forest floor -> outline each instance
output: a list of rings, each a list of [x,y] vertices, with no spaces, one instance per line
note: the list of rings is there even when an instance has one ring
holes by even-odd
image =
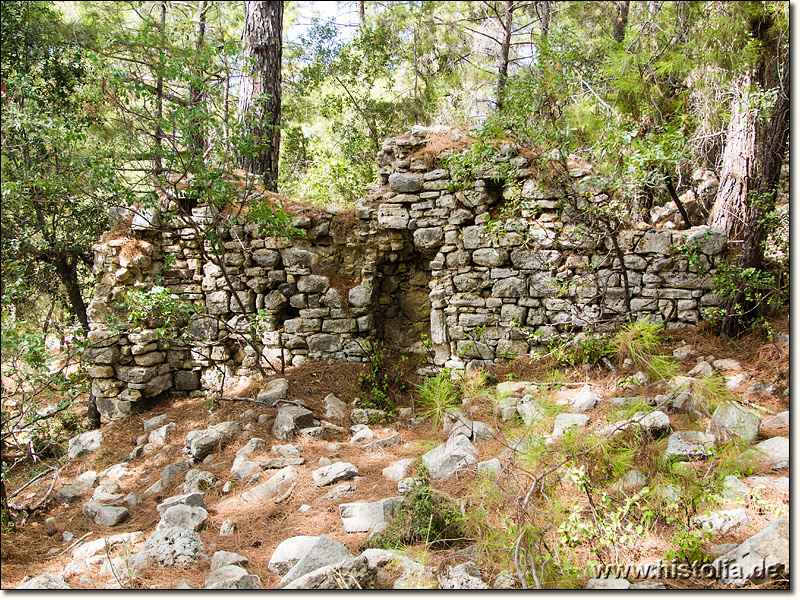
[[[349,435],[323,440],[296,438],[289,443],[301,444],[305,463],[298,468],[297,484],[289,498],[278,504],[269,499],[254,504],[244,502],[235,487],[229,495],[222,492],[222,483],[232,479],[230,468],[237,452],[252,436],[265,439],[265,456],[276,442],[270,434],[275,410],[240,402],[221,402],[213,413],[202,398],[172,397],[127,420],[103,424],[105,439],[99,452],[59,463],[59,480],[63,485],[88,470],[99,471],[127,461],[130,471],[118,482],[124,491],[143,495],[143,503],[131,509],[129,519],[113,529],[98,526],[80,512],[85,498],[68,505],[53,501],[32,515],[27,523],[1,535],[2,589],[16,588],[26,576],[62,572],[71,561],[72,544],[61,540],[64,531],[85,542],[112,534],[141,531],[143,542],[160,521],[156,505],[181,491],[182,477],[171,480],[157,496],[143,492],[159,478],[163,467],[185,459],[182,442],[188,432],[226,421],[237,421],[254,425],[216,452],[211,470],[220,480],[204,495],[209,517],[200,535],[209,558],[188,567],[149,568],[140,574],[134,585],[141,588],[174,589],[185,579],[194,589],[203,587],[214,551],[224,550],[248,557],[247,571],[260,577],[264,588],[274,588],[281,578],[266,568],[277,545],[291,536],[328,534],[358,556],[368,541],[369,533],[346,533],[338,509],[339,502],[371,502],[398,495],[396,482],[382,476],[382,470],[399,459],[414,459],[448,439],[444,431],[433,431],[430,422],[404,418],[371,426],[379,440],[398,431],[402,444],[369,454],[348,443]],[[662,352],[671,354],[673,349],[687,342],[695,352],[680,365],[684,374],[704,356],[737,359],[747,377],[733,395],[739,399],[752,382],[777,384],[777,392],[749,394],[747,402],[765,409],[766,416],[788,410],[789,350],[754,334],[736,341],[712,336],[703,327],[666,331]],[[364,365],[312,363],[286,370],[290,398],[309,406],[317,416],[326,414],[322,399],[331,392],[350,405],[358,396],[358,377]],[[501,571],[513,571],[513,552],[480,552],[487,542],[479,539],[444,550],[419,545],[406,548],[405,554],[436,568],[464,561],[465,554],[479,566],[483,579],[490,584]],[[740,543],[764,527],[777,514],[788,514],[788,495],[765,489],[756,503],[746,504],[752,522],[713,539],[714,544]],[[327,489],[314,486],[311,475],[323,457],[358,465],[357,490],[343,501],[322,498]],[[178,426],[157,456],[127,459],[143,430],[142,421],[164,413]],[[663,560],[682,524],[654,524],[626,557],[637,563]],[[432,482],[432,487],[472,506],[467,512],[471,520],[481,519],[482,486],[477,483],[475,473],[465,472],[445,480]],[[621,373],[597,366],[590,368],[560,367],[564,380],[589,383],[605,401],[622,393],[618,387]],[[488,368],[489,388],[503,381],[540,381],[554,365],[551,361],[534,362],[521,358],[506,365]],[[494,401],[479,397],[470,403],[470,418],[489,424],[501,431],[510,427],[499,418]],[[73,588],[102,588],[109,577],[99,575],[99,564],[83,571],[89,578],[74,575],[64,580]],[[509,456],[503,434],[479,443],[480,460]],[[519,501],[512,487],[506,500],[507,514],[484,515],[487,524],[516,519],[514,508]],[[8,492],[19,489],[35,472],[29,467],[17,469],[6,482]],[[707,580],[663,580],[666,588],[723,587]],[[592,411],[590,425],[607,423],[608,401]],[[378,584],[390,589],[401,570],[382,570]],[[41,498],[50,481],[45,477],[38,488],[34,485],[19,497]],[[575,547],[573,557],[587,565],[593,557],[592,547]],[[759,439],[777,436],[789,437],[788,427],[769,430],[761,428]],[[656,383],[633,390],[641,397],[664,393]],[[220,537],[220,526],[225,519],[237,523],[234,536]],[[576,488],[560,500],[585,503],[585,496]],[[774,322],[775,330],[788,332],[788,318]],[[335,453],[323,448],[332,441],[342,443]],[[397,396],[401,404],[412,407],[412,396]],[[249,407],[256,411],[249,419],[240,416]],[[262,412],[271,416],[263,423],[256,422]],[[575,394],[575,386],[554,395]],[[586,585],[579,578],[568,585]],[[481,524],[467,520],[467,528]],[[750,475],[770,474],[763,469]]]

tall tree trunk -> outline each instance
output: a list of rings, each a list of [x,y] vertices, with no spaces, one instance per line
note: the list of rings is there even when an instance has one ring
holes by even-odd
[[[613,33],[613,37],[616,42],[621,44],[624,39],[625,31],[627,26],[630,2],[626,0],[624,1],[618,1],[616,4],[616,10],[617,14]]]
[[[239,101],[240,116],[246,132],[254,137],[258,150],[254,155],[241,157],[242,168],[263,177],[265,188],[273,191],[277,190],[279,146],[280,142],[282,33],[283,1],[247,0],[245,4],[245,19],[243,37],[246,48],[246,57],[252,61],[242,78]]]
[[[750,82],[748,77],[739,80],[736,84],[737,88],[732,114],[724,147],[719,189],[709,219],[709,225],[727,232],[729,240],[741,240],[744,229],[749,183],[753,173],[756,150],[756,114],[751,105],[751,99],[749,90]]]
[[[767,239],[768,232],[765,221],[766,215],[774,210],[778,193],[781,169],[785,155],[790,126],[789,53],[787,49],[783,59],[783,69],[777,85],[778,93],[772,115],[758,149],[757,162],[757,176],[753,186],[755,190],[754,198],[747,208],[747,218],[742,249],[739,259],[739,266],[743,269],[753,268],[758,270],[762,267],[764,252],[763,242]],[[721,326],[722,332],[730,336],[738,335],[750,320],[755,317],[758,308],[748,296],[741,287],[727,305],[727,314]],[[741,312],[735,309],[740,306]]]

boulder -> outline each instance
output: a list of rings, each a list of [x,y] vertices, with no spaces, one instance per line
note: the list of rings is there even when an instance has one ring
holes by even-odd
[[[762,424],[765,427],[788,427],[790,422],[789,415],[789,411],[784,411],[780,413],[763,421]]]
[[[71,589],[60,577],[51,574],[45,573],[40,575],[23,582],[23,583],[16,588],[22,590],[34,590],[38,589],[48,590]]]
[[[68,443],[68,458],[73,459],[79,456],[97,451],[104,440],[104,435],[99,429],[81,434],[70,439]]]
[[[600,578],[594,578],[587,581],[586,589],[618,590],[627,589],[631,589],[631,584],[627,579],[615,577],[604,577]]]
[[[718,578],[722,583],[733,586],[741,586],[746,584],[748,580],[757,585],[780,577],[783,571],[789,569],[789,530],[789,520],[784,516],[779,516],[761,531],[746,540],[733,550],[715,560],[714,564]]]
[[[165,484],[179,476],[183,473],[187,471],[192,467],[193,463],[189,461],[179,461],[165,467],[162,473],[162,480]]]
[[[216,551],[212,557],[210,570],[214,571],[226,566],[233,565],[244,567],[248,564],[249,560],[245,557],[235,553],[226,551]]]
[[[712,365],[703,360],[701,361],[687,373],[688,377],[701,378],[711,375],[713,371]]]
[[[602,398],[590,390],[592,389],[587,385],[582,388],[579,393],[570,400],[570,406],[575,410],[581,412],[593,409]]]
[[[319,487],[330,485],[339,481],[351,478],[358,474],[358,468],[353,464],[345,462],[338,462],[330,465],[322,467],[314,471],[312,475],[315,485]]]
[[[117,546],[123,544],[137,544],[142,538],[142,532],[138,531],[134,532],[117,534],[87,542],[76,547],[72,552],[72,557],[76,562],[84,561],[95,556],[101,552],[105,552],[106,548],[113,549]]]
[[[145,433],[160,427],[168,422],[172,418],[166,414],[162,414],[155,417],[150,418],[143,421],[143,428]]]
[[[751,519],[747,512],[742,508],[712,512],[708,514],[694,517],[693,522],[719,535],[724,535],[733,529],[743,524],[749,523]]]
[[[124,507],[104,505],[94,501],[89,501],[83,505],[82,513],[98,525],[109,527],[113,527],[121,523],[128,518],[129,514],[128,510]]]
[[[350,440],[349,442],[351,445],[370,441],[375,439],[376,435],[370,428],[365,425],[357,425],[358,429]]]
[[[421,190],[422,182],[422,176],[418,174],[395,172],[389,175],[388,181],[390,188],[396,192],[407,193],[419,192]]]
[[[256,399],[270,407],[277,406],[278,402],[286,400],[288,395],[288,385],[287,380],[283,378],[279,378],[268,382],[264,389],[259,393]]]
[[[347,558],[335,564],[324,566],[295,579],[286,585],[283,589],[352,589],[357,590],[378,589],[377,578],[377,568],[371,567],[366,557],[361,556],[354,558]]]
[[[382,470],[382,476],[392,481],[400,481],[406,478],[409,470],[415,459],[402,459],[392,463],[387,467]]]
[[[354,409],[351,413],[350,418],[353,423],[358,424],[365,424],[386,421],[387,416],[385,411],[377,409]]]
[[[393,446],[400,445],[400,435],[396,433],[388,437],[370,442],[361,447],[361,450],[369,453],[377,451]]]
[[[703,225],[696,228],[692,233],[688,235],[685,242],[687,246],[694,247],[703,254],[712,255],[716,255],[722,252],[727,245],[727,234],[722,230]]]
[[[155,429],[151,431],[147,439],[148,443],[159,445],[164,445],[168,436],[176,430],[176,424],[172,422]]]
[[[213,486],[217,479],[211,472],[205,471],[198,469],[192,469],[187,472],[182,488],[183,494],[200,493],[204,493]]]
[[[712,365],[714,369],[719,370],[741,370],[742,368],[739,362],[733,359],[718,359],[713,361]]]
[[[433,479],[444,479],[453,475],[456,471],[461,470],[475,463],[478,455],[478,451],[465,435],[460,434],[448,438],[447,442],[429,451],[422,456],[422,461]]]
[[[122,503],[124,496],[119,485],[113,482],[105,482],[96,488],[92,496],[92,500],[104,504],[113,504],[117,505]]]
[[[213,451],[218,445],[223,444],[233,438],[240,430],[240,426],[238,422],[232,421],[227,421],[210,427],[204,430],[196,430],[188,433],[185,439],[184,448],[184,452],[197,460],[201,460]]]
[[[489,589],[487,584],[482,580],[480,572],[476,565],[472,562],[467,562],[453,567],[448,565],[445,569],[444,574],[439,577],[439,589]]]
[[[173,496],[166,499],[161,504],[157,505],[157,510],[162,516],[171,506],[183,505],[206,508],[204,500],[204,494],[200,492],[194,492]]]
[[[723,480],[723,490],[722,494],[725,498],[733,500],[744,500],[749,496],[750,492],[749,487],[733,475],[728,475]]]
[[[758,444],[754,447],[756,460],[761,464],[775,470],[789,469],[790,449],[790,444],[788,439],[784,437],[773,437]]]
[[[294,405],[284,405],[277,410],[272,429],[272,435],[279,440],[288,440],[296,429],[300,429],[308,427],[313,427],[315,423],[314,415],[310,410]]]
[[[193,531],[200,531],[203,527],[208,517],[208,513],[206,509],[201,507],[178,504],[170,507],[164,511],[158,524],[157,529],[172,527],[181,527]]]
[[[87,471],[78,477],[71,483],[63,487],[57,492],[56,496],[59,501],[70,503],[98,485],[99,481],[97,473],[93,471]]]
[[[577,427],[581,431],[589,420],[589,415],[580,414],[562,413],[556,416],[554,424],[554,428],[551,436],[554,441],[563,437],[564,437],[566,430],[573,427]]]
[[[270,572],[283,576],[302,558],[306,555],[319,539],[319,536],[295,536],[282,541],[272,554],[267,567]]]
[[[339,511],[346,532],[350,533],[370,531],[377,525],[391,521],[395,515],[397,506],[401,500],[398,496],[374,502],[366,503],[351,503],[339,505]]]
[[[295,481],[298,475],[297,470],[292,466],[287,466],[279,471],[264,483],[257,486],[242,494],[242,499],[247,502],[266,499],[279,496],[285,493]]]
[[[264,459],[258,462],[259,467],[266,470],[277,469],[281,469],[287,466],[294,465],[298,466],[305,464],[305,459],[301,457],[296,458],[280,458]]]
[[[665,413],[661,411],[652,411],[648,413],[640,412],[635,413],[633,417],[633,421],[638,421],[639,425],[655,437],[659,437],[668,433],[671,429],[670,417]]]
[[[726,402],[719,405],[715,410],[707,429],[707,433],[713,433],[723,443],[732,436],[751,444],[757,438],[761,421],[760,417],[752,411],[745,408],[734,402]]]
[[[698,431],[682,431],[680,432],[675,432],[669,437],[666,449],[664,453],[665,458],[672,460],[679,460],[683,461],[706,457],[708,453],[707,447],[714,444],[715,436]]]
[[[131,561],[133,568],[142,569],[152,565],[159,566],[187,566],[207,558],[202,541],[196,532],[180,527],[166,527],[153,532],[139,551],[132,557]]]
[[[206,579],[204,583],[204,589],[262,589],[262,582],[258,576],[249,574],[245,569],[240,566],[234,565],[228,565],[212,571]]]
[[[336,421],[342,421],[346,418],[347,404],[339,399],[333,394],[329,394],[323,399],[326,411],[326,418]]]
[[[520,402],[516,404],[516,411],[522,419],[524,424],[530,426],[542,419],[544,417],[544,413],[539,405],[534,401],[532,399],[526,400],[530,396],[525,396]]]
[[[322,567],[334,564],[349,558],[353,558],[351,554],[344,545],[323,534],[317,540],[304,556],[299,559],[284,576],[275,589],[282,589],[295,580]]]

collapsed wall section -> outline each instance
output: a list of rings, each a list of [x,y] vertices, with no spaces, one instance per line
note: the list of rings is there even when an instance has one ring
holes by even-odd
[[[191,216],[134,218],[131,228],[117,227],[95,246],[96,289],[89,310],[93,393],[105,418],[123,418],[147,400],[169,391],[219,390],[239,374],[256,374],[256,356],[276,369],[299,365],[308,360],[364,361],[370,342],[379,341],[400,352],[421,352],[431,347],[435,365],[457,368],[480,366],[544,348],[550,341],[579,331],[611,329],[629,314],[646,315],[672,328],[698,322],[702,308],[720,304],[721,298],[711,291],[711,274],[727,246],[724,233],[704,226],[685,231],[659,229],[610,232],[587,228],[559,190],[545,184],[528,171],[528,160],[509,153],[518,173],[513,181],[502,181],[491,173],[477,176],[464,190],[455,185],[441,158],[448,153],[428,151],[432,139],[439,146],[463,146],[463,133],[456,129],[415,127],[408,134],[387,140],[378,156],[379,180],[353,210],[295,207],[293,225],[307,232],[289,241],[261,235],[254,223],[228,218],[205,205],[193,209]],[[131,290],[151,289],[158,284],[196,308],[182,339],[160,336],[158,319],[135,330],[115,331],[112,320],[126,321],[122,300]],[[602,195],[591,177],[591,167],[572,157],[569,172],[587,202]],[[209,261],[208,242],[198,235],[198,225],[210,225],[222,236],[223,254]],[[505,218],[502,209],[510,197],[523,209]],[[689,241],[694,248],[693,261],[674,250]],[[258,350],[247,339],[255,331]]]

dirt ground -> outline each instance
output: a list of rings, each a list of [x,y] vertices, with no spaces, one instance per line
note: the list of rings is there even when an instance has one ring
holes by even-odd
[[[115,533],[141,531],[143,542],[160,521],[155,505],[180,492],[183,477],[176,478],[158,495],[142,495],[167,465],[186,459],[182,446],[187,432],[233,419],[252,426],[216,452],[212,461],[199,467],[212,472],[220,481],[204,496],[210,517],[200,535],[209,558],[188,568],[153,568],[143,571],[135,585],[144,588],[173,589],[184,579],[194,588],[202,588],[210,568],[210,558],[217,549],[235,552],[248,558],[247,572],[260,576],[264,588],[274,588],[281,578],[267,570],[268,561],[278,544],[290,536],[326,534],[345,544],[354,555],[360,553],[368,533],[345,533],[337,507],[342,502],[374,501],[397,495],[396,483],[381,476],[382,469],[400,458],[416,458],[447,437],[443,432],[433,433],[428,422],[416,423],[408,418],[371,426],[379,439],[399,431],[401,444],[370,455],[349,444],[349,434],[325,441],[297,438],[290,443],[302,444],[305,463],[299,467],[298,484],[289,498],[277,505],[272,499],[246,504],[236,489],[225,496],[221,485],[231,478],[230,468],[236,452],[253,436],[265,439],[265,447],[254,456],[254,460],[279,456],[269,450],[276,442],[270,433],[275,411],[247,402],[222,402],[212,414],[201,398],[173,397],[127,420],[103,424],[105,439],[100,451],[62,464],[58,479],[63,485],[89,469],[98,472],[121,461],[129,463],[130,475],[118,481],[124,493],[137,492],[145,497],[142,504],[130,509],[130,519],[115,528],[100,527],[80,513],[87,496],[67,505],[54,501],[32,515],[27,524],[1,536],[2,588],[16,588],[25,576],[60,572],[71,560],[70,543],[62,542],[62,533],[68,531],[85,542]],[[752,378],[737,391],[740,396],[752,380],[777,384],[779,393],[756,395],[751,401],[775,413],[789,409],[789,398],[781,393],[789,384],[788,350],[754,335],[734,341],[712,337],[702,327],[670,331],[664,346],[668,351],[685,341],[696,351],[683,365],[688,371],[700,356],[737,359]],[[287,370],[289,397],[310,407],[318,417],[325,414],[323,399],[330,392],[349,404],[358,397],[357,381],[363,365],[314,363]],[[323,456],[335,461],[351,462],[359,467],[356,491],[340,501],[320,498],[331,488],[316,488],[311,476]],[[125,460],[143,431],[142,421],[166,412],[178,426],[161,453],[132,460]],[[554,365],[519,358],[508,365],[487,369],[491,382],[506,381],[510,372],[517,381],[535,381]],[[608,397],[618,394],[611,389],[615,374],[607,370],[561,369],[574,381],[589,380]],[[435,483],[434,487],[458,499],[466,496],[475,488],[474,476],[466,475]],[[640,549],[639,562],[661,560],[672,534],[663,531],[663,536],[655,535]],[[471,418],[499,426],[491,402],[474,401]],[[738,528],[733,535],[715,539],[715,543],[741,542],[769,522],[757,517],[751,528]],[[99,576],[99,565],[89,572],[94,585],[82,585],[78,574],[65,580],[72,588],[103,588],[110,576]],[[502,454],[503,437],[479,443],[482,461]],[[30,470],[17,470],[6,484],[9,494],[30,479]],[[427,551],[431,564],[446,564],[459,550]],[[49,488],[49,477],[17,497],[35,500]],[[514,565],[481,564],[486,581]],[[236,522],[236,533],[229,538],[218,534],[224,519]],[[761,437],[788,436],[788,429],[761,430]],[[691,587],[708,582],[673,581],[670,587]],[[395,398],[399,405],[412,406],[410,394]],[[342,443],[335,454],[322,448],[333,441]],[[788,319],[776,325],[777,331],[788,331]],[[241,413],[251,408],[255,411],[250,419],[241,419]],[[398,573],[379,582],[388,588]],[[269,416],[261,425],[256,419],[264,412]],[[271,474],[268,470],[259,482],[265,481]],[[303,513],[299,510],[304,504],[311,507]],[[346,428],[350,423],[336,423]]]

